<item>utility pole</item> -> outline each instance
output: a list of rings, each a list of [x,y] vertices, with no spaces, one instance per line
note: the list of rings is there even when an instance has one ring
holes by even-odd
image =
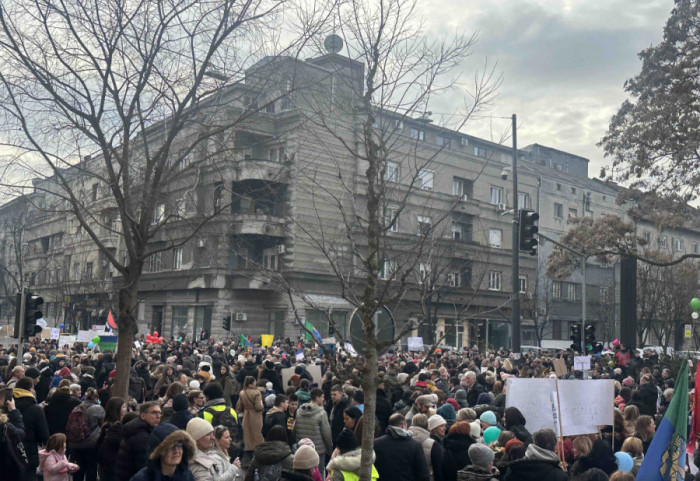
[[[15,333],[18,339],[18,346],[17,357],[20,363],[22,362],[23,350],[23,340],[25,332],[26,312],[26,291],[24,285],[22,285],[20,295],[20,304],[18,307],[20,313],[19,324],[19,333]]]
[[[518,187],[517,164],[518,155],[517,144],[516,115],[512,114],[512,130],[513,152],[512,170],[513,184],[513,208],[512,243],[512,322],[511,351],[519,354],[521,347],[520,295],[519,266],[519,224],[518,201]]]

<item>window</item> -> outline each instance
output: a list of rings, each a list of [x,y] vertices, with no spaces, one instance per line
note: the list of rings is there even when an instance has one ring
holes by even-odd
[[[93,263],[91,262],[87,262],[85,268],[85,279],[92,279],[93,277]]]
[[[474,155],[478,156],[479,157],[484,158],[488,157],[488,151],[484,148],[475,146],[474,149]]]
[[[651,233],[648,231],[644,231],[643,233],[643,237],[646,243],[649,244],[651,241]]]
[[[92,185],[92,201],[96,201],[98,196],[98,184],[96,183]]]
[[[187,324],[188,318],[188,306],[172,306],[172,330],[173,336],[185,335],[185,329]]]
[[[524,193],[520,192],[518,194],[518,207],[521,209],[527,209],[531,208],[530,199],[530,197],[528,193]]]
[[[420,264],[419,262],[419,271],[418,280],[419,284],[423,284],[430,274],[429,269],[427,265],[421,262]]]
[[[265,108],[266,113],[270,113],[274,114],[275,112],[275,102],[271,102],[267,104]]]
[[[526,275],[520,275],[519,278],[519,291],[522,295],[527,293],[528,283],[528,279]]]
[[[574,283],[566,283],[566,296],[567,300],[572,301],[576,301],[577,299],[577,285]]]
[[[162,258],[162,250],[161,252],[157,252],[152,255],[149,259],[149,272],[158,272],[163,269]]]
[[[490,271],[489,274],[488,285],[488,289],[494,291],[501,291],[502,287],[502,273],[498,271]]]
[[[667,237],[665,236],[660,236],[658,239],[659,246],[662,248],[666,248],[667,246]]]
[[[222,205],[223,197],[223,182],[217,182],[214,184],[213,199],[214,210],[220,210]]]
[[[432,222],[431,217],[427,216],[417,216],[418,228],[417,235],[427,236],[431,234],[430,233],[432,226]]]
[[[697,254],[700,253],[699,244],[696,242],[695,242],[691,244],[691,250],[693,254]]]
[[[391,278],[396,272],[397,266],[395,261],[385,260],[382,264],[379,274],[379,278],[383,280],[387,280]]]
[[[399,180],[399,167],[397,163],[391,161],[387,161],[385,177],[385,180],[389,182],[393,182],[397,183]]]
[[[490,193],[490,203],[496,205],[503,203],[503,188],[501,187],[491,186]]]
[[[562,297],[562,284],[564,284],[560,281],[554,281],[552,285],[552,298],[555,299],[561,299]]]
[[[411,128],[410,131],[410,138],[422,141],[424,140],[424,134],[425,134],[423,130],[415,128]]]
[[[279,147],[277,148],[272,148],[270,149],[268,154],[268,158],[270,161],[279,162],[283,162],[285,158],[285,148],[283,147]]]
[[[561,191],[562,189],[562,185],[559,183],[557,183],[556,186],[556,191]]]
[[[608,301],[609,289],[610,288],[602,286],[601,285],[599,294],[601,303],[606,302]]]
[[[572,185],[571,189],[571,193],[575,195],[577,192],[577,191],[576,187],[573,187]]]
[[[173,268],[174,270],[178,270],[182,269],[183,253],[183,249],[181,248],[175,248],[173,252]]]
[[[455,240],[459,241],[464,239],[464,232],[462,224],[453,221],[451,229],[452,233],[452,239]]]
[[[574,218],[578,217],[578,212],[576,208],[569,208],[568,211],[568,218]]]
[[[563,205],[558,203],[554,203],[554,218],[561,219],[563,218]]]
[[[395,129],[400,130],[402,130],[404,127],[403,121],[399,119],[395,119],[394,121],[394,125]]]
[[[442,136],[435,136],[435,141],[437,145],[446,148],[450,148],[451,143],[449,138]]]
[[[165,204],[157,204],[155,208],[154,216],[153,221],[154,224],[158,224],[164,220],[165,208]]]
[[[453,179],[453,185],[452,194],[459,197],[460,200],[464,201],[468,200],[471,195],[472,191],[472,181],[455,177]]]
[[[502,246],[502,229],[489,229],[489,236],[488,241],[490,247],[501,248]]]
[[[447,278],[447,284],[451,287],[462,287],[466,281],[464,273],[460,271],[454,271],[448,273]]]
[[[263,264],[264,268],[269,270],[278,271],[280,266],[279,257],[278,253],[271,252],[267,252],[267,249],[266,252],[263,256]]]
[[[386,207],[384,214],[384,225],[386,229],[390,232],[398,232],[399,228],[399,215],[397,207]]]
[[[673,246],[673,250],[676,251],[680,251],[678,252],[684,251],[684,243],[683,239],[675,238],[672,239]]]
[[[433,171],[426,169],[420,169],[417,176],[418,184],[420,189],[424,190],[428,190],[433,191],[433,181],[434,175]]]

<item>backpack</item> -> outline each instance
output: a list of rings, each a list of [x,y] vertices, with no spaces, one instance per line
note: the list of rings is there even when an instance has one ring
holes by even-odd
[[[231,413],[231,408],[225,407],[225,409],[218,411],[208,407],[201,412],[205,412],[210,413],[213,417],[211,422],[212,426],[217,426],[222,425],[228,428],[232,439],[231,448],[239,448],[242,446],[243,436],[238,421]]]
[[[89,426],[87,412],[86,414],[87,409],[81,404],[73,409],[70,414],[66,426],[66,438],[69,443],[73,443],[82,441],[88,438],[92,431]]]
[[[275,463],[270,465],[266,465],[255,469],[254,477],[254,481],[279,481],[281,477],[282,473],[282,467],[281,463]]]
[[[28,470],[29,464],[27,452],[23,442],[19,434],[8,428],[7,423],[2,426],[0,433],[0,449],[5,455],[9,455],[10,463],[15,466],[17,473],[23,474]]]

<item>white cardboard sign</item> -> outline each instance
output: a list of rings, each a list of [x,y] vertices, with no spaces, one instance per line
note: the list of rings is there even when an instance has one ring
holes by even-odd
[[[577,356],[575,357],[574,358],[574,370],[578,370],[581,371],[586,370],[590,370],[591,358],[591,356]]]
[[[407,338],[408,350],[411,351],[422,351],[424,350],[424,346],[422,337],[409,337]]]

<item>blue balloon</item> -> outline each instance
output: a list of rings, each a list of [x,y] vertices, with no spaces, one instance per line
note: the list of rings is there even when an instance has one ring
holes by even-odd
[[[60,326],[61,329],[64,329],[65,327],[64,323],[63,325],[62,323]]]
[[[615,453],[615,456],[618,467],[618,470],[625,472],[629,472],[632,468],[634,463],[633,459],[629,453],[620,451]]]
[[[94,342],[89,342],[87,346],[87,347],[91,349],[94,348],[95,344]]]

